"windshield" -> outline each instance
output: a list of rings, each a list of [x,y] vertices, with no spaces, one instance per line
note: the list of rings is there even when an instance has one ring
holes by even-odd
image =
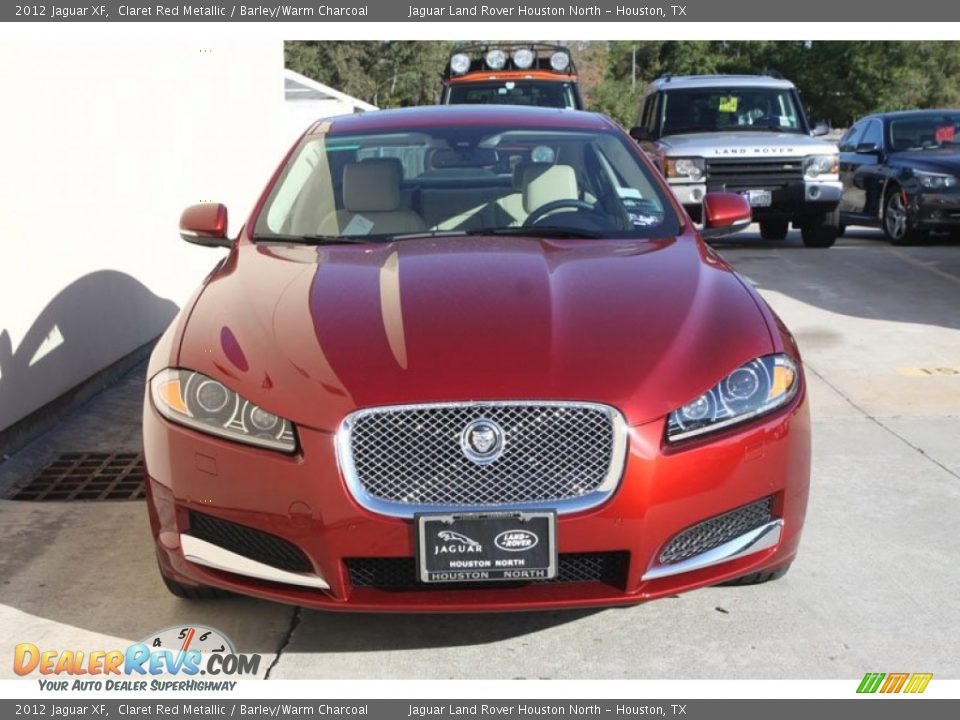
[[[386,240],[422,234],[522,234],[563,237],[664,237],[678,234],[679,220],[634,148],[618,132],[554,129],[456,126],[401,129],[376,134],[309,136],[305,138],[273,188],[255,226],[255,239],[331,240],[338,239]]]
[[[929,113],[931,114],[913,115],[890,119],[888,129],[888,142],[892,152],[932,150],[944,148],[957,148],[960,143],[958,139],[960,128],[960,113]]]
[[[760,87],[716,87],[718,88],[673,90],[664,93],[662,117],[662,135],[680,134],[687,132],[713,132],[727,130],[747,131],[752,130],[769,130],[793,132],[803,132],[800,114],[792,90]]]
[[[575,99],[572,84],[568,82],[550,81],[499,81],[495,82],[468,82],[449,85],[447,103],[452,104],[485,104],[520,105],[576,109]]]

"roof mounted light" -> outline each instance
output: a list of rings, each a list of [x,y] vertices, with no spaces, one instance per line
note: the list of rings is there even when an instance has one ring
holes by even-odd
[[[497,49],[492,49],[487,52],[485,56],[486,65],[493,70],[501,70],[506,66],[507,56],[503,50]]]
[[[568,53],[564,51],[557,51],[550,56],[550,65],[553,70],[557,72],[564,72],[570,65],[570,57]]]
[[[536,56],[532,49],[528,48],[517,48],[512,54],[512,58],[514,66],[520,69],[529,69],[533,64]]]
[[[471,64],[470,57],[464,53],[455,53],[450,59],[450,68],[451,72],[457,75],[463,75],[469,71]]]

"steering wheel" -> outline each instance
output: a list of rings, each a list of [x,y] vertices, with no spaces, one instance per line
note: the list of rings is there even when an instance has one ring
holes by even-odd
[[[525,220],[522,225],[524,227],[529,227],[533,225],[547,214],[555,210],[566,208],[572,208],[593,211],[596,207],[589,202],[579,199],[571,198],[569,199],[561,199],[544,204],[532,212]]]

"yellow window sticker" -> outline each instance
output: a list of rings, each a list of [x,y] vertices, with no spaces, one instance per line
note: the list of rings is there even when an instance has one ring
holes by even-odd
[[[734,96],[729,97],[720,97],[718,110],[721,112],[737,112],[738,106],[738,97]]]

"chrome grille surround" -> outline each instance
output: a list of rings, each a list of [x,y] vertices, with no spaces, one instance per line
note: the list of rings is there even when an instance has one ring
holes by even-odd
[[[555,401],[477,401],[389,406],[356,410],[343,420],[336,435],[336,449],[341,472],[354,499],[367,510],[388,516],[411,517],[421,512],[554,509],[560,514],[582,511],[606,501],[619,485],[627,456],[627,425],[620,411],[599,403]],[[493,420],[504,429],[503,455],[489,464],[476,464],[463,454],[461,439],[465,426],[477,419]],[[549,429],[529,430],[532,423]]]

